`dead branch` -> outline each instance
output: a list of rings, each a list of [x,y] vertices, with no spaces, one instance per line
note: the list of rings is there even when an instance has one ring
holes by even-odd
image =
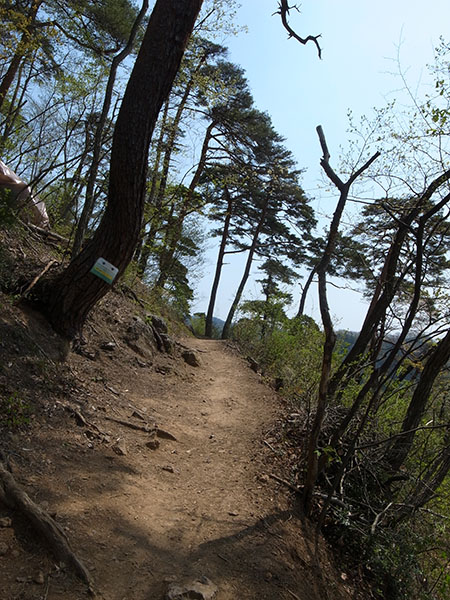
[[[137,424],[121,419],[117,419],[117,418],[106,415],[104,417],[106,420],[111,421],[129,428],[134,430],[147,432],[148,433],[155,429],[155,428],[148,425],[149,424],[141,425]]]
[[[304,494],[304,486],[297,486],[291,483],[286,480],[281,478],[274,474],[269,474],[269,477],[280,483],[284,485],[296,493],[300,494]],[[341,507],[341,508],[348,509],[348,506],[341,500],[333,495],[331,502]],[[319,498],[324,500],[328,498],[327,494],[319,492],[313,492],[313,497]]]
[[[316,36],[310,35],[305,38],[300,37],[291,27],[288,22],[289,11],[293,8],[298,11],[298,7],[294,5],[289,7],[288,0],[279,0],[278,10],[275,14],[279,14],[281,17],[282,23],[284,27],[287,31],[289,35],[288,37],[296,39],[299,42],[305,46],[310,40],[315,44],[318,52],[319,59],[321,59],[321,48],[317,40],[322,36],[320,34]]]
[[[34,527],[44,538],[58,561],[63,562],[72,568],[74,572],[89,588],[92,592],[92,581],[89,572],[81,561],[70,548],[69,543],[65,534],[59,525],[46,511],[32,501],[26,493],[16,482],[11,473],[9,473],[2,462],[0,462],[0,486],[3,490],[2,494],[8,506],[18,510],[31,522]]]
[[[263,443],[269,448],[276,454],[279,454],[277,450],[267,441],[265,440],[263,440]]]
[[[148,424],[141,425],[137,424],[121,419],[119,419],[105,415],[105,419],[135,430],[139,431],[143,431],[147,433],[155,433],[157,437],[174,441],[177,441],[176,437],[166,430],[162,429],[155,425],[152,426]]]
[[[109,438],[107,434],[101,430],[99,428],[96,424],[89,421],[84,416],[80,411],[69,406],[65,405],[65,409],[69,412],[74,416],[76,421],[79,426],[83,426],[90,430],[92,434],[103,441],[105,438]]]
[[[52,239],[68,244],[71,243],[69,239],[54,232],[50,230],[45,229],[38,226],[30,223],[26,223],[26,226],[35,232],[44,237]]]
[[[14,303],[16,305],[27,295],[36,284],[50,269],[54,264],[58,264],[56,260],[53,259],[49,261],[45,267],[32,281],[22,293],[20,296]]]
[[[372,524],[371,529],[371,535],[374,535],[375,533],[376,528],[378,524],[382,518],[389,510],[393,504],[391,501],[382,511],[377,514]]]

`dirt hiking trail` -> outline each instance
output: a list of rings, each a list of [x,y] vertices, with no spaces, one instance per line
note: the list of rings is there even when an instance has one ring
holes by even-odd
[[[274,426],[280,406],[279,399],[231,345],[222,342],[189,338],[180,342],[195,351],[201,365],[195,367],[169,359],[150,370],[124,364],[119,368],[120,358],[103,352],[95,362],[73,355],[70,366],[79,383],[75,391],[79,406],[69,410],[63,400],[48,407],[49,417],[28,439],[29,473],[24,475],[20,458],[16,458],[14,474],[33,499],[52,512],[70,540],[71,547],[91,572],[99,598],[106,600],[162,600],[172,584],[207,577],[217,589],[216,600],[314,600],[351,598],[325,557],[318,575],[309,547],[307,526],[294,515],[288,491],[270,478],[275,454],[263,441],[267,431]],[[39,544],[25,541],[28,526],[17,517],[14,529],[0,529],[0,542],[8,531],[9,561],[0,556],[0,596],[5,599],[40,600],[83,600],[88,597],[84,586],[42,550]],[[161,429],[157,438],[145,431],[145,423],[156,423]],[[194,593],[183,598],[204,598]]]

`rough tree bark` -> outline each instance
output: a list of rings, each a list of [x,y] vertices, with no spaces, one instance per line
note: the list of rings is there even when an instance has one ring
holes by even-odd
[[[159,112],[171,89],[190,35],[202,4],[202,0],[157,0],[123,98],[114,133],[110,169],[110,180],[107,206],[101,222],[92,239],[74,259],[63,273],[53,280],[45,282],[40,291],[41,307],[56,330],[66,338],[73,339],[80,335],[85,319],[92,308],[110,289],[110,285],[89,272],[99,256],[117,267],[120,277],[131,260],[141,230],[145,192],[149,145]]]
[[[113,58],[108,79],[101,113],[96,128],[94,138],[92,162],[89,170],[86,191],[85,201],[76,232],[72,251],[74,256],[80,252],[82,245],[95,204],[94,190],[100,163],[103,137],[106,121],[110,110],[114,87],[117,71],[121,63],[131,54],[135,40],[142,22],[148,9],[148,0],[144,0],[140,11],[136,18],[130,33],[127,43],[123,49]]]

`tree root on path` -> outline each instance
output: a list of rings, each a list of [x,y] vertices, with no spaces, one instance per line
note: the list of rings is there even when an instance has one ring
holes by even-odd
[[[89,592],[95,596],[92,581],[89,572],[81,561],[73,552],[70,547],[66,536],[58,523],[44,510],[30,499],[24,490],[19,486],[10,472],[5,468],[4,464],[0,460],[0,499],[10,508],[20,511],[31,523],[37,532],[39,532],[45,539],[57,560],[66,564],[88,587]]]
[[[109,421],[111,421],[129,428],[139,431],[143,431],[147,433],[154,434],[158,437],[174,441],[177,441],[177,438],[169,432],[154,425],[152,426],[148,424],[141,425],[137,424],[131,422],[106,415],[104,418]]]

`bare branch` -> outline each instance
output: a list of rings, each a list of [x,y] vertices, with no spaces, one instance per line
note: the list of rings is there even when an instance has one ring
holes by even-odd
[[[293,37],[303,45],[310,41],[314,42],[317,48],[319,59],[321,59],[321,48],[318,42],[318,38],[322,36],[320,34],[316,36],[310,35],[305,38],[300,37],[291,27],[288,22],[288,17],[289,13],[292,8],[296,9],[298,12],[298,7],[294,5],[295,6],[289,6],[287,0],[279,0],[278,10],[275,14],[280,14],[282,22],[284,27],[287,31],[289,35],[289,38]]]

